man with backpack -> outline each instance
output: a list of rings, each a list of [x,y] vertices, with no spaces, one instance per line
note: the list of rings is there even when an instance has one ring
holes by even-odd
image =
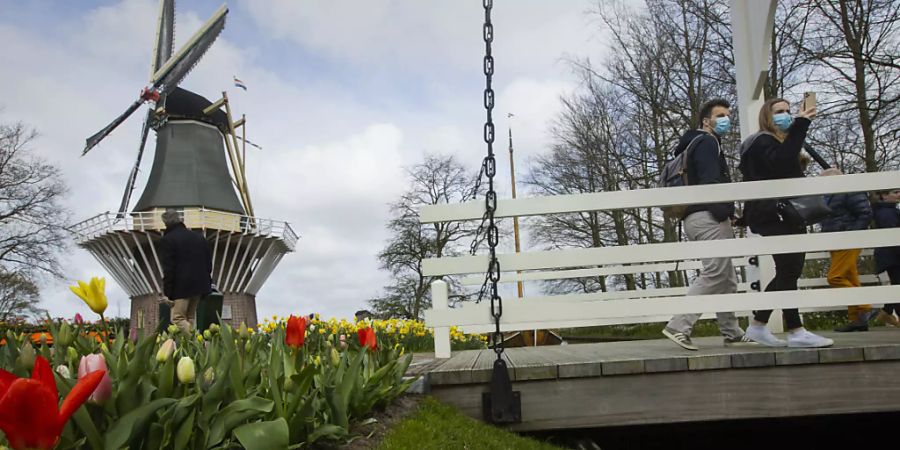
[[[667,186],[731,183],[730,171],[724,154],[720,146],[720,137],[731,130],[730,105],[725,99],[713,99],[702,105],[699,115],[700,128],[688,131],[683,135],[674,151],[674,160],[667,165],[663,172],[662,183]],[[732,226],[735,218],[735,207],[733,202],[690,205],[673,213],[683,221],[685,234],[690,241],[730,239],[735,238]],[[688,295],[728,294],[737,291],[737,279],[731,258],[704,258],[702,271],[688,290]],[[662,331],[665,336],[683,348],[689,350],[699,350],[690,338],[693,327],[702,314],[683,314],[674,316]],[[750,345],[755,344],[745,337],[733,312],[719,312],[717,316],[718,325],[726,346],[739,345]]]

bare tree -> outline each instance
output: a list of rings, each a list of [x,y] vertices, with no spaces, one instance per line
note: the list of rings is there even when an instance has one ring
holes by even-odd
[[[819,100],[820,114],[826,117],[836,116],[835,124],[839,127],[847,126],[848,113],[855,117],[857,124],[843,129],[843,135],[850,135],[862,147],[837,149],[844,156],[859,156],[859,165],[869,172],[897,167],[900,162],[897,147],[900,142],[900,65],[897,61],[900,56],[900,4],[894,0],[795,0],[800,6],[809,10],[807,31],[802,39],[794,39],[794,46],[816,64],[816,69],[808,80],[814,89],[822,93]],[[839,141],[838,146],[848,145]]]
[[[443,222],[428,224],[420,224],[418,208],[424,205],[459,203],[474,199],[480,193],[475,190],[475,175],[452,156],[426,155],[423,162],[406,169],[411,186],[396,202],[390,205],[392,217],[387,225],[392,235],[386,246],[378,256],[382,268],[391,272],[393,278],[381,297],[371,299],[370,303],[379,315],[419,319],[422,311],[431,305],[429,290],[430,283],[439,278],[424,275],[422,263],[425,259],[459,254],[462,248],[466,248],[474,237],[477,225],[470,222]],[[462,298],[458,293],[454,298],[458,300]]]
[[[30,280],[20,274],[0,273],[0,321],[9,322],[19,318],[37,317],[46,312],[37,306],[40,300],[38,287]]]
[[[588,59],[572,63],[582,79],[583,92],[562,100],[563,110],[553,126],[555,141],[548,154],[537,159],[529,182],[534,190],[546,196],[558,191],[591,192],[655,187],[661,170],[682,133],[698,126],[697,115],[702,103],[713,97],[735,98],[733,59],[727,2],[723,0],[647,0],[645,11],[636,11],[615,0],[600,0],[594,14],[610,37],[609,57],[596,69]],[[550,246],[570,245],[585,246],[621,245],[678,240],[677,222],[663,218],[658,209],[595,212],[565,216],[534,220],[532,231],[539,241]],[[681,273],[672,273],[621,277],[626,288],[685,284]],[[587,290],[606,289],[606,280],[600,279],[592,284],[585,280],[570,280],[553,283],[552,290]],[[724,143],[732,159],[736,159],[737,136],[729,136]],[[566,167],[572,165],[581,167],[578,171]]]
[[[37,134],[22,124],[12,124],[0,124],[0,290],[3,306],[12,305],[27,313],[38,303],[36,280],[43,276],[62,277],[62,271],[58,259],[62,249],[67,248],[67,233],[63,227],[69,222],[69,212],[59,204],[67,189],[61,178],[59,169],[33,154],[30,145]]]

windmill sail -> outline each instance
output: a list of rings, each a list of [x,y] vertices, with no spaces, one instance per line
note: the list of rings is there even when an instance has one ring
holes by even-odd
[[[162,0],[160,8],[160,17],[158,21],[158,33],[152,66],[155,70],[151,77],[151,86],[143,92],[141,97],[128,107],[126,111],[101,130],[87,139],[82,155],[86,154],[104,138],[128,118],[144,102],[148,100],[144,93],[160,96],[174,89],[184,78],[197,63],[210,47],[224,28],[226,15],[229,9],[223,4],[210,19],[189,40],[179,51],[175,56],[168,58],[163,66],[157,69],[155,67],[159,62],[161,57],[171,53],[171,43],[174,30],[174,3],[170,0]]]
[[[170,90],[179,84],[182,79],[186,76],[210,47],[224,28],[226,15],[229,10],[223,5],[190,39],[179,51],[176,55],[169,59],[153,76],[151,80],[153,88],[157,88],[162,92]]]
[[[157,34],[152,55],[150,78],[168,61],[172,54],[174,46],[174,16],[175,9],[174,4],[174,0],[160,0],[160,7],[157,28]]]
[[[134,187],[142,158],[146,142],[148,135],[153,114],[153,110],[149,110],[144,122],[137,157],[134,165],[127,181],[125,190],[121,204],[117,212],[117,218],[122,218],[126,213]]]
[[[108,125],[93,135],[87,138],[85,147],[83,151],[82,156],[99,143],[105,137],[122,123],[135,111],[144,103],[144,99],[139,99],[131,104],[126,111],[116,118]]]

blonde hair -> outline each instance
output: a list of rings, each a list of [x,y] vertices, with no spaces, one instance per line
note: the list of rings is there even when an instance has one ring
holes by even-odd
[[[774,135],[779,141],[784,141],[787,134],[776,126],[773,119],[773,113],[774,105],[782,102],[790,104],[788,101],[782,98],[773,98],[766,101],[761,108],[759,114],[759,126],[760,130]]]

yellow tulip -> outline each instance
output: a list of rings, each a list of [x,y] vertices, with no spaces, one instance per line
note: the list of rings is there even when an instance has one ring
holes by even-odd
[[[190,357],[185,356],[181,358],[177,364],[176,368],[176,372],[178,380],[183,384],[189,384],[194,382],[195,378],[195,365],[193,361]]]
[[[85,302],[89,306],[91,310],[98,314],[102,315],[108,307],[108,302],[105,293],[105,279],[101,277],[92,277],[89,284],[79,280],[76,285],[70,286],[70,290]]]

